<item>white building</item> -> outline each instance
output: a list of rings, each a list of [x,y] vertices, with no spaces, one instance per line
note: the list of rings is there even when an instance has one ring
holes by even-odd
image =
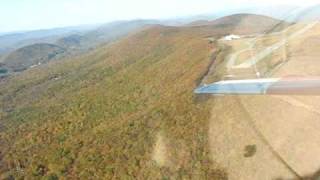
[[[241,37],[237,35],[232,34],[227,36],[226,37],[225,35],[224,40],[230,41],[236,39],[240,39]]]

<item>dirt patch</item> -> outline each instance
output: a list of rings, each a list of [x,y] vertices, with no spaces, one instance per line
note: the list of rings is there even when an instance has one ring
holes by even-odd
[[[168,149],[168,144],[165,139],[162,133],[158,133],[155,144],[153,153],[152,158],[160,167],[169,167],[171,164],[168,154],[169,154]]]

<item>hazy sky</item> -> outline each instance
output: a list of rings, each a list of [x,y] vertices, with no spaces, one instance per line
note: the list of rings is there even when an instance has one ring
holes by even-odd
[[[301,5],[303,6],[317,3],[320,0],[0,0],[0,32],[6,32],[19,30],[36,29],[56,27],[83,24],[101,23],[116,20],[143,18],[165,18],[199,14],[212,13],[226,9],[242,8],[248,6],[261,5],[268,5],[266,6],[283,4],[294,5]]]

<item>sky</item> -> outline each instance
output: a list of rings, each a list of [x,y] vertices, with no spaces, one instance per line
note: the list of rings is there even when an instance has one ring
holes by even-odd
[[[213,13],[229,9],[242,8],[256,6],[287,5],[302,6],[316,4],[318,0],[0,0],[0,32],[6,32],[39,29],[46,29],[56,27],[60,27],[87,24],[104,23],[117,20],[144,19],[161,19],[194,15]]]

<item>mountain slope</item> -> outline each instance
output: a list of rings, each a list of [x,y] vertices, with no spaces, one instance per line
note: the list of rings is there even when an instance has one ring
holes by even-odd
[[[37,65],[44,63],[46,63],[51,60],[57,57],[65,52],[65,49],[59,46],[53,44],[39,43],[40,44],[35,44],[27,46],[24,47],[16,50],[8,55],[3,61],[6,67],[14,71],[20,71],[28,68],[32,66]]]
[[[99,178],[124,178],[131,176],[139,179],[169,177],[220,178],[224,176],[208,158],[208,150],[206,145],[206,125],[209,114],[207,107],[197,105],[194,101],[192,92],[201,76],[210,62],[210,52],[213,47],[196,31],[188,29],[170,28],[157,26],[124,39],[110,46],[106,46],[79,58],[56,62],[52,62],[45,66],[28,70],[17,76],[6,79],[0,87],[1,101],[1,123],[4,129],[1,135],[3,161],[8,169],[2,168],[7,176],[31,178],[38,177]],[[168,151],[164,163],[160,163],[156,152],[157,140],[161,136]],[[13,169],[22,168],[25,174]],[[167,73],[162,73],[165,68]]]
[[[244,34],[258,31],[254,29],[238,29],[209,26],[199,27],[168,27],[157,25],[140,31],[113,43],[99,48],[79,57],[66,59],[62,61],[52,61],[45,65],[30,69],[19,74],[0,81],[0,165],[0,174],[8,178],[12,177],[30,179],[40,178],[97,179],[168,179],[227,179],[227,174],[211,158],[208,135],[212,104],[214,101],[207,101],[207,97],[197,97],[192,93],[206,74],[212,64],[218,65],[223,58],[215,59],[221,50],[214,42],[208,41],[208,36],[218,39],[227,34],[240,31]]]

